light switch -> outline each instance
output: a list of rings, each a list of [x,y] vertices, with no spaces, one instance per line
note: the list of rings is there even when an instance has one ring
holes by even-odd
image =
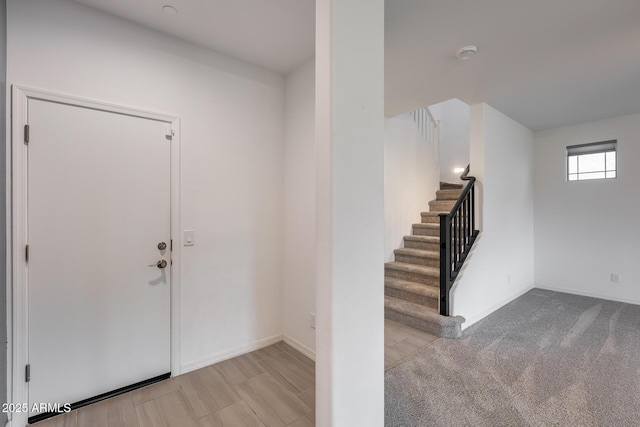
[[[183,245],[186,246],[194,246],[194,230],[184,230],[183,239]]]

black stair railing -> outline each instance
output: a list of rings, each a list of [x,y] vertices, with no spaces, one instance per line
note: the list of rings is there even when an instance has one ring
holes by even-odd
[[[479,234],[475,227],[475,214],[474,210],[475,194],[475,185],[476,177],[468,176],[469,170],[469,165],[461,176],[461,180],[468,181],[450,213],[443,213],[439,215],[440,221],[440,315],[450,316],[450,291],[474,242]]]

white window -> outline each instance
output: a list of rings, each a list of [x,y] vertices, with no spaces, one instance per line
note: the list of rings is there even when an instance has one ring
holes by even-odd
[[[612,140],[595,143],[567,146],[567,177],[568,181],[617,178],[617,140]]]

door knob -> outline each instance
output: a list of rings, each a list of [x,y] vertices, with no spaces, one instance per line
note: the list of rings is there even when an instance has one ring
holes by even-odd
[[[157,267],[161,269],[164,269],[167,265],[167,261],[165,260],[161,260],[154,264],[150,264],[149,267]]]
[[[167,244],[164,242],[159,242],[157,246],[159,250],[165,250],[167,248]]]

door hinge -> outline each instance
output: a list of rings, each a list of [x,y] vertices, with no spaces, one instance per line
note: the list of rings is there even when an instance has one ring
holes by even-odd
[[[27,144],[29,143],[30,135],[30,126],[27,124],[25,124],[24,127],[24,140],[25,144]]]
[[[27,364],[25,367],[25,382],[30,382],[31,374],[31,369],[30,364]]]
[[[172,129],[170,124],[166,124],[165,131],[165,135],[167,140],[172,140],[174,133]]]
[[[29,262],[29,245],[26,245],[25,248],[25,261]]]

